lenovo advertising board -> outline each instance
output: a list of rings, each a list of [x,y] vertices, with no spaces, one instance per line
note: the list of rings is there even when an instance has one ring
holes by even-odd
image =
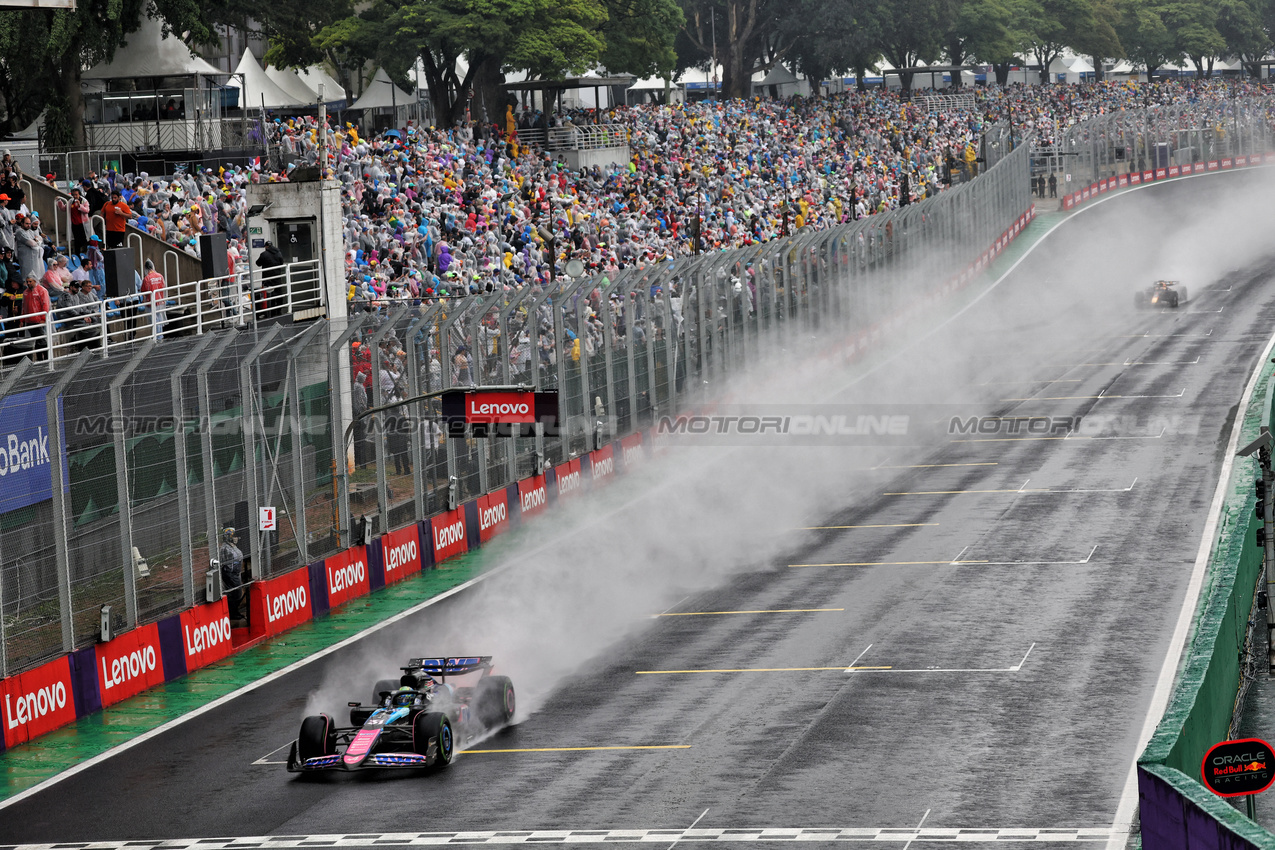
[[[301,567],[284,575],[271,579],[254,582],[250,587],[251,620],[253,637],[264,635],[276,635],[311,619],[313,611],[309,584],[309,567]]]
[[[324,565],[327,587],[329,608],[335,608],[345,602],[371,592],[365,547],[359,545],[325,559]]]
[[[109,706],[165,681],[157,624],[152,623],[135,629],[96,647],[96,656],[99,691],[103,708]]]
[[[385,579],[387,585],[417,574],[422,570],[422,564],[418,526],[414,523],[404,528],[384,535],[382,539],[382,545]]]
[[[188,673],[228,656],[233,650],[227,600],[223,598],[217,602],[195,607],[181,613],[180,619],[186,669]]]
[[[3,735],[6,749],[58,728],[76,719],[69,656],[64,656],[53,661],[19,675],[0,681],[0,721],[3,725]]]

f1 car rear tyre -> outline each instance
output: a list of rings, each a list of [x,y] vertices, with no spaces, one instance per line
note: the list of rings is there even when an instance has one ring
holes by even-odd
[[[493,727],[504,725],[510,722],[514,714],[516,706],[514,688],[510,679],[503,676],[490,676],[483,679],[478,683],[474,700],[476,712],[480,721],[484,726]]]
[[[417,715],[413,723],[413,751],[422,756],[428,756],[431,741],[436,744],[434,758],[431,766],[441,768],[450,764],[455,752],[455,741],[451,724],[446,715],[440,712],[426,712]]]
[[[336,750],[336,727],[331,717],[325,714],[306,717],[303,721],[297,741],[297,756],[303,763],[306,759],[334,754]]]
[[[1184,287],[1180,287],[1177,289],[1178,299],[1178,303],[1184,305],[1188,302],[1188,298],[1187,289]]]
[[[1176,309],[1179,305],[1179,296],[1176,292],[1171,294],[1169,306]]]
[[[381,693],[386,691],[395,692],[400,688],[399,680],[393,679],[378,680],[373,689],[371,705],[375,706],[379,706],[381,701]]]

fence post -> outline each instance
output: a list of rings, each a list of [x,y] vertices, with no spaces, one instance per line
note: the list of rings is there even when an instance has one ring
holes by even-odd
[[[215,337],[209,335],[200,337],[191,350],[176,367],[170,378],[170,395],[175,432],[174,439],[179,526],[181,541],[183,596],[184,605],[188,607],[194,605],[193,550],[192,528],[190,514],[190,488],[187,469],[186,422],[182,394],[182,378]],[[198,433],[199,421],[196,416],[196,428]]]
[[[49,437],[55,555],[58,576],[63,652],[70,653],[75,649],[75,641],[70,583],[69,544],[67,529],[67,504],[64,483],[68,476],[64,458],[65,444],[62,423],[61,395],[92,356],[86,349],[62,371],[57,381],[50,387],[45,396],[46,412],[46,425]]]
[[[258,476],[259,466],[256,460],[256,438],[257,408],[263,407],[252,379],[252,368],[282,330],[281,324],[274,324],[258,336],[258,341],[239,364],[240,395],[242,407],[241,418],[243,433],[245,479],[247,484],[249,533],[252,541],[251,554],[257,577],[268,578],[271,574],[269,532],[264,539],[258,528],[258,518],[261,494]],[[264,426],[264,411],[261,411],[261,421]],[[259,468],[264,471],[266,465],[262,464]]]
[[[383,534],[389,531],[389,492],[386,468],[385,423],[387,418],[385,413],[378,413],[375,418],[375,450],[378,512],[379,516],[378,533]],[[388,402],[382,394],[380,379],[381,357],[379,351],[380,343],[394,328],[410,309],[408,305],[400,304],[393,309],[382,326],[373,333],[368,343],[371,349],[372,389],[371,406],[378,407]]]
[[[201,436],[202,471],[202,488],[204,492],[205,518],[210,565],[215,558],[220,537],[218,525],[214,481],[213,441],[211,400],[208,382],[208,373],[229,346],[237,340],[240,331],[233,328],[215,343],[196,371],[198,399],[198,429]]]
[[[416,402],[411,413],[411,449],[413,470],[413,493],[415,504],[415,519],[420,522],[429,516],[429,500],[430,483],[427,477],[433,473],[425,461],[425,450],[422,428],[429,428],[429,438],[432,446],[432,426],[427,415],[420,414],[424,402]],[[431,306],[410,325],[406,333],[405,348],[407,355],[407,376],[410,395],[422,395],[426,390],[422,387],[418,335],[425,335],[423,342],[426,360],[429,355],[429,337],[424,330],[442,308],[440,303]]]
[[[126,431],[130,430],[124,416],[121,388],[155,346],[156,340],[152,338],[144,341],[127,363],[111,380],[109,387],[112,421],[112,434],[116,462],[115,466],[120,537],[120,555],[124,571],[124,585],[126,628],[131,629],[136,626],[138,617],[136,583],[136,570],[132,554],[133,544],[131,524],[131,499],[128,478]]]
[[[349,507],[349,473],[351,461],[351,449],[344,439],[345,430],[344,401],[349,399],[349,383],[345,379],[349,374],[349,365],[345,348],[362,327],[369,314],[363,313],[350,320],[348,325],[328,347],[329,416],[332,437],[334,502],[336,533],[338,548],[348,545],[348,532],[351,527]]]
[[[301,439],[305,436],[300,410],[299,363],[306,349],[324,326],[322,322],[313,322],[288,348],[290,392],[287,401],[291,408],[289,424],[293,472],[294,508],[289,510],[288,515],[297,545],[300,563],[308,563],[308,531],[306,519],[306,472],[303,467]]]

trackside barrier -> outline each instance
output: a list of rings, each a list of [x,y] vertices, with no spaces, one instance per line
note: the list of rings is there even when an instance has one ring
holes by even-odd
[[[637,429],[614,443],[564,459],[555,457],[542,474],[522,475],[450,510],[401,527],[367,546],[350,547],[327,557],[257,579],[246,588],[250,625],[246,635],[235,634],[226,648],[226,603],[195,615],[193,608],[123,634],[109,644],[89,646],[0,681],[0,721],[4,726],[4,746],[13,746],[96,711],[130,691],[168,681],[244,647],[327,614],[333,607],[477,548],[483,542],[556,504],[607,482],[616,472],[637,470],[653,453],[649,431]],[[902,250],[890,241],[905,237],[906,216],[925,211],[918,204],[901,217],[897,232],[878,222],[861,222],[847,233],[881,229],[856,248],[848,236],[836,254],[817,255],[811,246],[832,236],[826,233],[799,234],[781,254],[785,266],[764,269],[758,290],[755,323],[812,308],[827,294],[811,288],[770,286],[770,277],[782,282],[804,264],[815,270],[825,260],[852,277],[878,261],[875,254]],[[1036,213],[1027,202],[1022,213],[978,255],[957,274],[935,288],[888,297],[892,305],[879,304],[873,314],[882,318],[855,333],[839,334],[833,354],[851,360],[904,322],[909,312],[968,285],[1011,243]],[[667,398],[686,371],[685,361],[662,360],[658,367],[634,361],[648,391]],[[694,370],[714,368],[714,346],[726,340],[720,329],[716,334],[677,339],[678,358],[695,357]],[[641,299],[631,302],[656,308],[656,291],[668,272],[661,270],[629,284]],[[109,697],[102,683],[109,679]],[[659,357],[671,357],[666,347]]]
[[[1069,210],[1110,190],[1202,173],[1263,165],[1275,163],[1275,151],[1215,160],[1201,161],[1164,168],[1150,169],[1104,179],[1062,196],[1062,206],[1064,210]]]
[[[1262,572],[1262,549],[1255,544],[1255,530],[1261,522],[1254,517],[1253,469],[1250,461],[1242,460],[1232,470],[1217,543],[1211,555],[1193,634],[1163,717],[1137,764],[1141,829],[1144,850],[1228,850],[1275,846],[1275,835],[1261,828],[1199,783],[1201,764],[1208,747],[1227,738],[1242,674],[1239,665],[1258,579]],[[1251,404],[1242,422],[1242,444],[1257,436],[1260,404]],[[1262,404],[1273,405],[1275,393],[1268,392]]]

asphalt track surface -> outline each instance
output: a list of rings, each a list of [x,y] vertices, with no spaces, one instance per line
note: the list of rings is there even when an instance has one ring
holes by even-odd
[[[611,647],[556,684],[518,724],[476,745],[443,772],[341,775],[297,781],[281,767],[312,690],[365,657],[356,646],[336,652],[0,809],[0,843],[119,841],[232,836],[365,835],[341,844],[372,846],[376,834],[469,831],[672,829],[662,840],[675,844],[690,825],[705,830],[779,828],[974,829],[1060,830],[1093,829],[1106,839],[1194,562],[1235,406],[1275,323],[1275,252],[1236,256],[1237,267],[1193,268],[1190,303],[1177,310],[1136,311],[1131,296],[1185,248],[1173,225],[1260,177],[1236,174],[1155,187],[1069,219],[995,290],[859,388],[941,382],[1005,416],[1114,416],[1100,431],[1064,440],[1041,434],[960,435],[880,459],[845,505],[815,517],[795,548],[692,595]],[[373,639],[392,646],[463,602],[463,593],[379,632]],[[499,574],[469,594],[492,593],[508,576]],[[349,672],[368,686],[380,670]]]

